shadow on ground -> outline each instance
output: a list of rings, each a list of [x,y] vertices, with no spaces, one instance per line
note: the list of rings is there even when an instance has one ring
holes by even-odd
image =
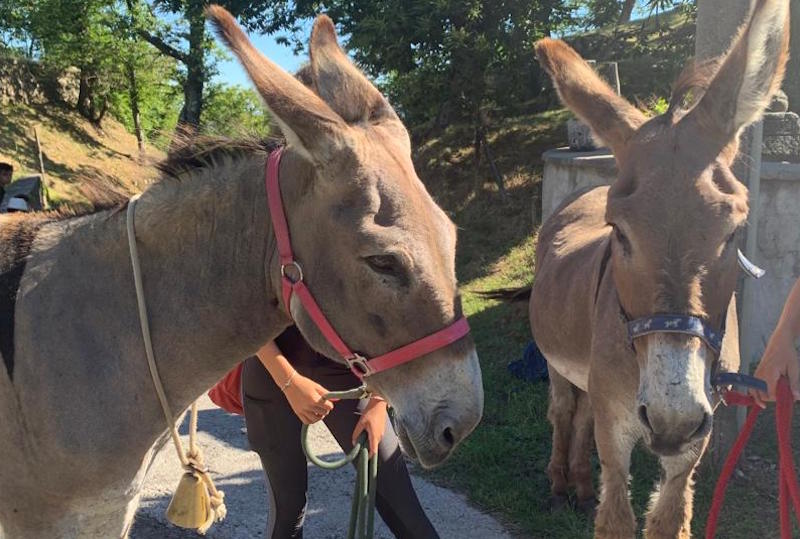
[[[263,476],[260,470],[252,470],[217,479],[217,487],[224,491],[226,503],[232,509],[228,518],[219,523],[215,523],[206,536],[210,538],[235,539],[253,537],[263,537],[266,529],[266,488]],[[132,539],[156,538],[165,539],[197,539],[198,535],[195,530],[178,528],[167,521],[165,514],[172,496],[168,494],[161,496],[143,499],[140,509],[136,516],[130,535]]]

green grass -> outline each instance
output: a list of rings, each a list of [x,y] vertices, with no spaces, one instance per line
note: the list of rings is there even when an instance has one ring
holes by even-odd
[[[445,466],[426,475],[435,481],[465,493],[472,502],[497,516],[521,537],[556,539],[579,539],[592,537],[592,522],[568,509],[554,513],[548,508],[549,484],[545,471],[550,456],[551,430],[546,418],[548,385],[544,383],[527,383],[509,376],[506,364],[518,358],[530,337],[526,304],[505,304],[476,295],[479,290],[525,285],[531,283],[537,223],[532,222],[531,204],[540,198],[542,167],[540,156],[544,150],[564,144],[564,111],[551,112],[504,120],[489,135],[499,168],[505,176],[509,199],[503,202],[489,177],[487,164],[475,168],[469,131],[455,126],[423,145],[417,155],[418,170],[436,199],[448,210],[460,229],[457,264],[463,287],[463,299],[481,360],[486,398],[483,421]],[[765,416],[761,421],[744,464],[745,478],[738,477],[731,485],[721,519],[718,537],[728,539],[778,538],[775,470],[776,448],[773,422]],[[642,448],[636,448],[632,460],[631,496],[640,524],[659,473],[657,460]],[[717,473],[705,461],[698,476],[693,536],[703,538],[705,522]]]

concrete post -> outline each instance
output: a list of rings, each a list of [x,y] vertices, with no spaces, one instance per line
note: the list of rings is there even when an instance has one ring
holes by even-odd
[[[727,50],[737,30],[745,20],[754,4],[754,0],[698,0],[698,6],[695,54],[698,60],[704,60],[716,57]]]
[[[737,31],[750,12],[756,0],[698,0],[698,10],[696,40],[696,57],[698,61],[714,58],[725,52],[729,47]],[[743,249],[747,255],[755,252],[756,230],[758,216],[751,213],[759,208],[758,200],[761,154],[763,127],[760,121],[756,126],[749,128],[743,136],[738,163],[735,170],[737,177],[749,187],[751,199],[750,204],[751,214],[748,221],[750,225]],[[720,465],[729,451],[738,433],[743,417],[739,417],[736,409],[726,407],[718,411],[715,421],[712,443],[712,459],[715,464]],[[740,324],[747,324],[748,316],[752,316],[752,306],[751,293],[745,280],[741,295]],[[742,364],[741,371],[748,374],[755,344],[742,339],[740,349]],[[753,167],[756,162],[759,168]]]

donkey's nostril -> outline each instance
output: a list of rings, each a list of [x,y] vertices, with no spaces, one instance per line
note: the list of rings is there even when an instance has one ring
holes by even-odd
[[[638,409],[638,415],[641,422],[651,434],[654,432],[647,415],[647,409],[645,405],[640,405]]]
[[[446,426],[442,433],[442,439],[444,443],[447,447],[452,448],[455,444],[455,437],[451,428]]]
[[[694,440],[702,438],[706,436],[710,431],[712,426],[713,418],[712,414],[708,413],[704,413],[703,419],[698,427],[691,436],[689,440]]]

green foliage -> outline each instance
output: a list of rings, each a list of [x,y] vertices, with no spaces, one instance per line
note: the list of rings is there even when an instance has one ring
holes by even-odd
[[[29,43],[28,52],[40,58],[46,66],[57,71],[76,65],[80,71],[80,93],[78,108],[88,118],[99,121],[107,108],[107,101],[112,88],[118,84],[121,72],[115,59],[121,54],[120,40],[114,35],[115,3],[110,0],[41,0],[20,2],[8,12],[9,16],[0,18],[3,24],[8,25],[8,33],[18,39],[27,39]]]
[[[215,66],[219,51],[212,36],[206,31],[204,8],[210,3],[206,0],[127,0],[138,5],[144,5],[148,8],[138,20],[138,34],[163,54],[177,60],[182,66],[181,80],[184,96],[184,101],[180,116],[180,122],[193,128],[200,124],[206,85],[216,73]],[[246,28],[256,31],[268,27],[273,4],[264,0],[216,0],[216,3],[230,11]]]
[[[576,17],[576,25],[585,28],[599,28],[627,23],[627,19],[621,17],[625,5],[629,3],[625,0],[583,0],[583,9],[580,16]],[[696,4],[696,0],[631,0],[632,6],[640,8],[638,13],[645,12],[652,14]]]
[[[30,45],[27,30],[31,25],[30,18],[30,10],[32,2],[29,0],[20,0],[16,2],[9,1],[0,3],[0,42],[4,47],[8,47],[13,43],[27,45],[23,48],[28,49]]]
[[[425,124],[443,127],[454,121],[466,119],[475,123],[484,110],[497,110],[500,115],[540,109],[555,102],[550,94],[543,100],[542,90],[550,86],[532,54],[532,42],[546,36],[570,36],[581,30],[608,27],[612,30],[593,34],[587,47],[593,58],[619,60],[638,56],[644,59],[638,67],[648,70],[647,62],[653,61],[658,81],[673,75],[677,63],[684,60],[693,41],[693,27],[681,27],[674,38],[660,35],[658,39],[632,39],[630,31],[616,32],[617,24],[626,1],[620,0],[277,0],[266,28],[270,31],[288,30],[298,45],[298,29],[303,28],[301,22],[319,12],[327,12],[338,25],[355,60],[376,79],[405,120],[412,126]],[[694,0],[638,0],[638,9],[656,13],[675,6],[687,17],[692,17]],[[648,86],[645,95],[664,90]],[[624,82],[639,82],[632,74]],[[633,94],[640,95],[640,88],[635,86]],[[644,26],[638,20],[635,24],[637,30]]]
[[[207,134],[214,134],[234,136],[239,135],[246,135],[265,136],[269,134],[270,128],[270,118],[257,93],[253,90],[239,86],[231,86],[219,84],[208,85],[204,99],[205,103],[201,124],[201,131]]]
[[[673,82],[694,53],[694,40],[696,24],[696,7],[694,2],[683,2],[670,11],[652,15],[645,19],[619,25],[608,26],[589,33],[570,36],[566,38],[585,58],[603,61],[618,61],[622,93],[634,102],[645,101],[652,96],[669,96]]]
[[[646,102],[647,110],[651,116],[657,116],[666,113],[669,108],[669,101],[663,97],[655,97]]]
[[[154,54],[151,64],[136,71],[139,91],[138,97],[142,131],[146,140],[157,147],[165,150],[168,146],[177,123],[182,101],[180,86],[176,83],[175,64],[168,59]],[[111,114],[126,127],[129,132],[134,133],[135,129],[132,111],[130,92],[124,90],[114,91],[111,97]]]
[[[475,119],[479,111],[487,107],[513,107],[538,95],[544,80],[534,61],[531,45],[537,39],[565,29],[576,3],[572,0],[377,0],[359,1],[357,8],[346,0],[330,0],[321,2],[297,1],[297,10],[306,16],[319,9],[329,12],[348,38],[348,44],[358,62],[373,76],[381,76],[384,87],[399,110],[412,125],[436,119],[442,125],[459,118]]]

